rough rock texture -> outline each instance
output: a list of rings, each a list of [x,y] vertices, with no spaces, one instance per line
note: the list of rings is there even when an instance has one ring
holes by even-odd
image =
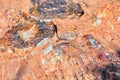
[[[28,0],[23,1],[25,0],[3,0],[5,1],[0,0],[0,19],[1,17],[0,22],[0,26],[1,28],[0,33],[0,37],[5,33],[8,28],[9,30],[9,26],[13,26],[18,20],[18,13],[20,10],[27,13],[29,12],[30,5],[30,1]]]
[[[120,0],[81,0],[85,3],[80,2],[81,6],[85,13],[80,17],[69,17],[63,18],[55,17],[50,20],[43,19],[41,20],[40,15],[35,11],[40,9],[36,4],[34,8],[33,6],[29,0],[0,0],[0,14],[0,80],[120,80],[120,28]],[[45,37],[37,36],[34,38],[33,42],[38,41],[37,43],[32,43],[28,44],[28,41],[22,38],[16,38],[14,31],[15,32],[19,31],[28,32],[29,36],[37,30],[32,28],[33,26],[28,27],[24,26],[27,23],[36,24],[35,20],[43,21],[41,26],[43,31],[38,30],[39,35],[43,34],[43,36],[55,33],[52,31],[50,34],[51,29],[56,29],[51,26],[51,20],[57,27],[57,34],[55,34],[50,37]],[[17,41],[21,44],[28,46],[20,48],[10,45]],[[33,14],[28,11],[33,7]],[[55,0],[40,0],[41,1],[57,1]],[[73,2],[78,3],[80,0],[73,0]],[[21,11],[24,14],[17,14]],[[47,30],[42,25],[47,26]],[[18,40],[10,39],[13,37]],[[37,0],[31,0],[33,1],[40,2]],[[57,6],[53,5],[52,9]],[[32,19],[28,18],[32,15]],[[84,3],[88,5],[86,7]],[[42,34],[45,32],[44,31],[48,33]],[[35,44],[37,45],[30,45]],[[58,1],[64,1],[60,0]],[[68,1],[70,0],[65,0]]]

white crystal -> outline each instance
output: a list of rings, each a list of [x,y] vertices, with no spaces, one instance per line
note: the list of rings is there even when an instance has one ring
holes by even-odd
[[[48,42],[48,38],[45,38],[36,45],[39,46],[39,47],[47,43]]]
[[[100,25],[102,22],[102,20],[101,19],[97,19],[95,23],[94,22],[95,27],[96,25]]]
[[[48,54],[53,48],[52,44],[50,44],[43,52],[43,54]]]

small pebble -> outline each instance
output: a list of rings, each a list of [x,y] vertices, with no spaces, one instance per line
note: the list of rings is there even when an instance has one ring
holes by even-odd
[[[102,21],[101,19],[97,19],[95,23],[94,22],[94,26],[99,25],[103,22]]]
[[[109,56],[111,54],[109,53],[105,53],[106,56]]]
[[[32,51],[31,50],[30,55],[34,55],[34,51]]]
[[[98,44],[97,46],[98,48],[102,48],[102,45]]]
[[[63,33],[59,36],[62,38],[68,40],[74,40],[77,36],[78,35],[74,32],[69,32],[63,31],[65,32],[61,32]]]
[[[13,53],[13,50],[12,49],[8,49],[8,53],[11,53],[9,54]]]
[[[63,54],[63,52],[60,47],[56,47],[55,50],[55,55],[57,56],[61,56],[59,55]]]
[[[0,49],[3,53],[4,52],[7,50],[5,47],[1,46]]]
[[[97,47],[96,46],[96,41],[93,39],[89,39],[90,43],[91,43],[93,48]]]
[[[112,60],[112,56],[113,57],[110,53],[105,53],[105,54],[108,59],[108,60]]]

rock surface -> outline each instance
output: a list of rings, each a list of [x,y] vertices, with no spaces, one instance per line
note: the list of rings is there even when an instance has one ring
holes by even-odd
[[[0,57],[0,80],[120,80],[120,28],[120,20],[119,22],[120,12],[119,8],[120,6],[120,0],[101,0],[86,0],[71,0],[75,3],[78,3],[80,1],[85,1],[80,3],[82,8],[85,12],[83,16],[79,17],[69,18],[65,18],[53,17],[49,22],[44,16],[41,20],[41,16],[36,13],[38,6],[34,4],[35,8],[35,14],[29,14],[30,7],[33,7],[29,0],[0,0]],[[50,12],[52,12],[54,8],[58,10],[63,8],[66,3],[61,3],[65,0],[41,0],[44,4],[38,4],[44,8],[41,13],[47,10],[46,14],[41,15],[49,15],[55,16],[48,12],[48,10],[51,9]],[[29,31],[33,30],[30,35],[35,32],[39,32],[34,39],[30,40],[30,42],[24,39],[15,32],[20,31],[26,32],[26,30]],[[27,23],[36,24],[35,20],[39,20],[38,21],[39,26],[37,30],[33,28],[34,29],[23,26]],[[56,30],[57,34],[54,34],[55,27],[51,27],[53,26],[50,21],[53,21],[54,25],[56,25],[58,29]],[[35,2],[39,2],[39,0],[33,0],[31,1]],[[52,6],[46,6],[49,5],[51,1]],[[21,27],[17,27],[17,25],[21,24]],[[20,11],[25,14],[19,14]],[[88,4],[87,8],[84,3]],[[17,43],[17,47],[13,46]],[[34,17],[31,20],[30,16]],[[56,1],[53,4],[52,1]],[[25,34],[21,36],[27,36]],[[101,21],[99,24],[99,19]]]

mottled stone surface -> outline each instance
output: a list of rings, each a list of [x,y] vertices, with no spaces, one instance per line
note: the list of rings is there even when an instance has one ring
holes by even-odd
[[[22,39],[21,41],[20,35],[18,38],[18,34],[14,33],[16,35],[12,36],[11,33],[16,30],[10,30],[12,26],[16,24],[20,18],[23,22],[24,24],[24,20],[23,17],[18,16],[19,9],[20,10],[25,11],[24,18],[28,18],[28,13],[29,9],[34,6],[28,2],[30,1],[28,0],[14,0],[16,1],[10,0],[0,0],[0,4],[4,4],[5,5],[0,5],[2,8],[0,8],[0,80],[120,80],[120,44],[120,27],[119,25],[120,23],[118,18],[120,17],[120,13],[119,6],[120,8],[119,0],[81,0],[88,4],[88,8],[82,3],[80,3],[85,13],[84,15],[78,18],[53,18],[52,20],[57,27],[58,29],[58,35],[63,38],[66,38],[63,40],[59,40],[56,34],[55,35],[51,35],[51,28],[47,28],[49,27],[44,25],[46,24],[41,24],[39,29],[39,33],[33,42],[37,46],[33,46],[31,45],[25,46],[26,43]],[[63,1],[61,0],[41,0],[39,1],[47,2],[43,4],[45,5],[40,4],[45,7],[43,8],[45,9],[41,11],[46,11],[46,15],[48,14],[45,8],[47,4],[51,3],[46,1]],[[16,45],[23,48],[12,47],[10,43],[11,41],[14,42],[15,40],[16,39],[18,39],[18,43],[20,44]],[[54,7],[59,10],[62,6],[53,4],[55,5],[49,7],[51,8],[50,13],[54,8]],[[40,19],[38,15],[34,15],[35,18]],[[77,0],[72,0],[76,3],[80,2]],[[24,33],[24,29],[26,32],[26,29],[22,28]],[[11,39],[11,37],[16,38],[15,39]],[[30,19],[31,22],[34,19]],[[63,6],[67,4],[62,4]],[[44,34],[45,35],[40,35],[40,34]],[[99,20],[101,20],[100,24]],[[49,25],[49,21],[47,24]],[[97,25],[95,24],[97,21]],[[96,45],[95,47],[92,45]]]
[[[67,1],[69,0],[41,0],[43,1],[39,0],[41,1],[31,0],[33,3],[34,6],[35,4],[35,7],[33,7],[30,9],[30,13],[33,14],[34,14],[38,13],[39,17],[43,19],[52,19],[57,17],[58,18],[65,18],[71,15],[75,14],[75,16],[79,16],[79,17],[83,15],[84,14],[84,10],[82,9],[81,4],[77,3],[74,3],[73,0]]]

